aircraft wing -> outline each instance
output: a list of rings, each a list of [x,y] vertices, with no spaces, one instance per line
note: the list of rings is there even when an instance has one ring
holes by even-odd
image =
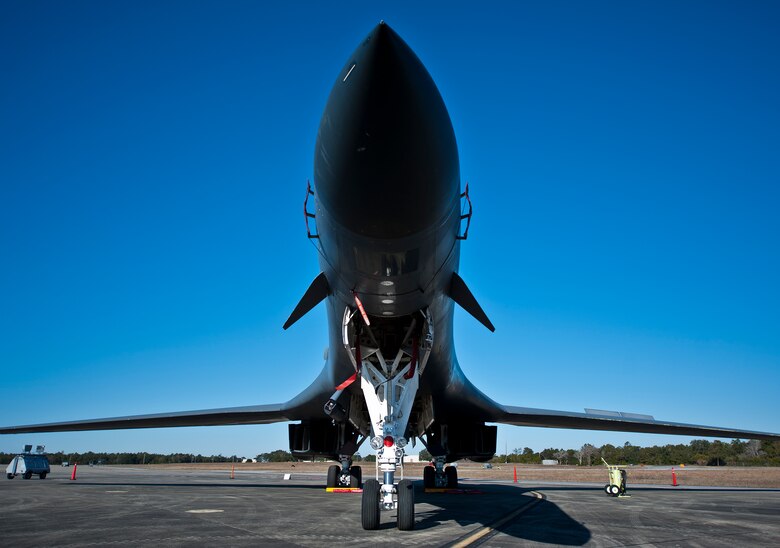
[[[227,408],[119,417],[7,427],[0,427],[0,434],[101,430],[196,426],[231,425],[263,424],[290,420],[286,403],[265,405]]]
[[[587,409],[585,413],[570,412],[510,406],[501,406],[500,419],[495,422],[520,426],[596,430],[631,432],[729,438],[752,439],[770,441],[780,441],[780,434],[735,429],[655,420],[653,417],[647,415]]]

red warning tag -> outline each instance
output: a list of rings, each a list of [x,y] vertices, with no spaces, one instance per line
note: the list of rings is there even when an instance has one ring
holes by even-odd
[[[370,322],[366,312],[362,303],[357,294],[357,293],[353,292],[353,296],[355,301],[364,321],[367,326],[370,326]]]
[[[335,388],[338,391],[343,390],[352,384],[357,378],[357,372],[355,372],[355,373]]]

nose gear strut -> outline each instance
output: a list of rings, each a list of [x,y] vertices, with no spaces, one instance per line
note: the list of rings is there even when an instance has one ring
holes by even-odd
[[[398,509],[398,529],[409,530],[414,528],[414,493],[411,481],[403,479],[403,463],[407,426],[419,385],[419,378],[426,366],[433,344],[433,322],[428,310],[421,310],[414,315],[401,343],[392,359],[387,359],[382,352],[389,349],[379,344],[373,330],[378,328],[365,322],[358,327],[351,324],[358,311],[346,307],[342,327],[343,343],[354,364],[356,375],[360,377],[361,388],[367,407],[371,425],[371,446],[376,452],[376,478],[364,481],[362,508],[362,524],[364,529],[378,529],[380,509]],[[400,469],[402,480],[395,484],[395,473]]]

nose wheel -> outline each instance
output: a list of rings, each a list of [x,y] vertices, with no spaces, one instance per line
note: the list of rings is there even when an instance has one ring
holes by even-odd
[[[397,528],[404,531],[413,530],[415,521],[414,500],[414,489],[411,480],[406,479],[399,482],[397,489]]]
[[[383,503],[382,485],[375,479],[369,479],[364,483],[361,504],[361,524],[364,530],[375,530],[379,528],[380,520],[380,514]],[[394,504],[389,506],[395,506],[397,513],[397,529],[405,531],[413,530],[415,524],[414,487],[411,480],[403,479],[394,488]]]
[[[375,530],[379,528],[380,518],[380,485],[378,481],[374,479],[369,479],[364,483],[361,504],[361,523],[364,530]]]

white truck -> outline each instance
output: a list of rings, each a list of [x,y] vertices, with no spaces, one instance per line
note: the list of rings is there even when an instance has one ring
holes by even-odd
[[[44,454],[31,454],[27,453],[16,456],[6,468],[7,479],[12,479],[17,475],[21,475],[25,479],[30,479],[34,474],[39,476],[40,479],[44,479],[50,471],[50,467],[48,459]]]

